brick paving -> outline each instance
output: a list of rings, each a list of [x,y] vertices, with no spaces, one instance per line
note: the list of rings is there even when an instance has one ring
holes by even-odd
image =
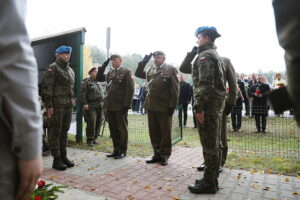
[[[110,158],[106,158],[106,154],[101,152],[80,150],[78,149],[68,148],[70,160],[74,160],[76,166],[65,171],[58,171],[51,168],[52,164],[52,156],[44,156],[44,163],[45,167],[42,178],[58,184],[66,185],[70,186],[63,195],[59,195],[61,200],[78,200],[82,199],[89,200],[102,200],[106,199],[119,200],[189,200],[207,199],[210,200],[219,199],[238,200],[245,199],[293,200],[300,199],[300,179],[293,177],[253,173],[248,171],[224,169],[220,176],[219,181],[221,189],[216,195],[198,195],[190,193],[187,188],[188,184],[193,183],[196,178],[202,177],[202,172],[197,172],[196,167],[203,161],[201,148],[187,148],[175,146],[168,165],[164,167],[157,164],[145,164],[145,158],[136,158],[128,156],[120,160]]]

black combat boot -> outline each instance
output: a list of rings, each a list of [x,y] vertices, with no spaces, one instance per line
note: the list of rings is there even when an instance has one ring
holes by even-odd
[[[217,191],[216,184],[215,186],[215,181],[210,182],[206,180],[202,179],[197,179],[195,184],[192,184],[188,186],[189,191],[193,193],[200,194],[215,194]]]
[[[58,157],[54,157],[52,168],[55,169],[63,171],[67,169],[67,167],[63,162],[60,156],[56,156]]]
[[[62,162],[69,168],[74,167],[74,163],[69,160],[66,156],[61,156]]]

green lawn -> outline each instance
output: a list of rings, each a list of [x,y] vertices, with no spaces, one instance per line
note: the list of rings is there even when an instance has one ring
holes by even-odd
[[[226,167],[240,169],[250,169],[272,173],[296,175],[300,172],[300,144],[299,135],[296,131],[296,127],[292,118],[269,118],[268,119],[267,134],[259,133],[255,133],[255,126],[254,119],[244,118],[241,131],[239,132],[228,132],[229,147],[230,151],[227,160]],[[133,156],[141,156],[143,157],[152,155],[152,149],[149,138],[148,131],[148,127],[146,115],[132,114],[134,115],[129,115],[129,134],[128,155]],[[102,137],[98,137],[99,144],[92,147],[87,146],[85,142],[81,144],[77,144],[73,135],[69,135],[69,145],[73,147],[104,152],[112,152],[112,145],[107,124]],[[185,147],[199,147],[200,145],[198,130],[190,127],[193,127],[191,116],[188,121],[187,128],[183,128],[183,140],[176,144]],[[174,116],[173,132],[176,136],[174,139],[180,135],[180,130],[178,127],[177,117]],[[230,131],[230,119],[228,125],[228,131]]]

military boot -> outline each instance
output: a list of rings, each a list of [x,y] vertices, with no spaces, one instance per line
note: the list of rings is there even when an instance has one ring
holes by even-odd
[[[74,163],[69,160],[66,156],[62,156],[61,158],[63,163],[69,168],[72,167],[74,167]]]
[[[68,152],[65,151],[61,152],[61,157],[62,161],[68,168],[73,167],[74,167],[74,163],[70,161],[67,157],[67,153]]]
[[[62,171],[67,169],[67,167],[63,162],[60,156],[56,156],[58,157],[54,157],[52,168],[55,169],[60,170]]]
[[[200,194],[215,194],[217,191],[216,184],[215,186],[215,181],[210,182],[206,180],[202,179],[197,179],[195,184],[192,184],[188,186],[189,191],[193,193]]]

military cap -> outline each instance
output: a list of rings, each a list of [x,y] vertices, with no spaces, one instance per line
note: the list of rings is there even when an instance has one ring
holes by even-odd
[[[58,47],[55,51],[55,53],[69,53],[69,55],[72,51],[72,47],[68,46],[62,46]]]
[[[160,55],[165,56],[165,53],[162,51],[155,51],[154,53],[153,51],[153,56],[155,56]]]
[[[216,28],[212,26],[208,27],[210,26],[200,26],[202,27],[198,27],[195,32],[195,36],[198,37],[200,33],[206,32],[205,33],[205,34],[215,39],[216,38],[220,37],[221,35],[218,33]]]
[[[95,67],[93,67],[88,71],[88,75],[89,74],[92,72],[97,70],[97,68]]]
[[[116,58],[122,59],[120,55],[116,54],[114,54],[110,56],[111,61],[112,60]]]

